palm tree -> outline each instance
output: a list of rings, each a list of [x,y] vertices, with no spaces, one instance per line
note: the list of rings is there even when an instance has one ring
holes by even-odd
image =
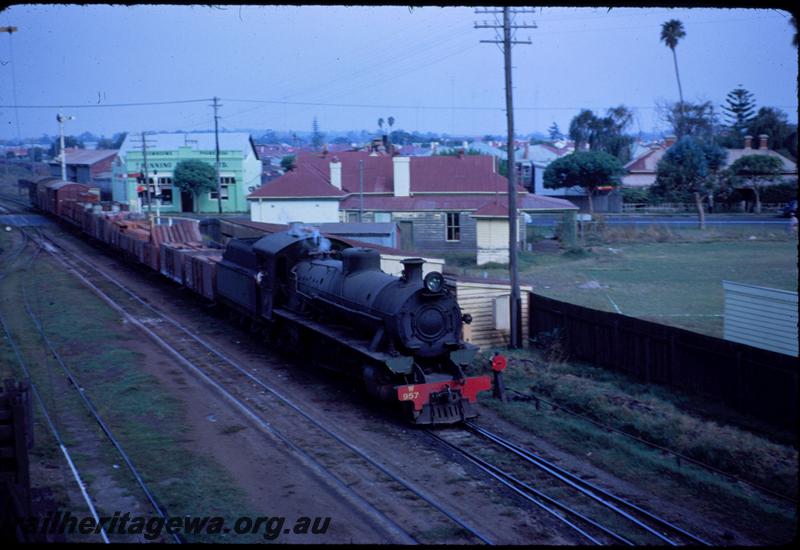
[[[388,145],[388,146],[390,153],[392,152],[393,148],[392,149],[391,139],[392,127],[395,121],[394,117],[390,115],[387,119],[388,124],[389,128]]]
[[[676,75],[679,91],[681,110],[681,114],[683,117],[683,103],[684,103],[681,84],[678,69],[677,59],[675,49],[680,39],[686,36],[681,20],[673,19],[662,24],[661,34],[660,38],[672,51],[674,62]]]
[[[383,128],[384,120],[383,118],[379,118],[378,121],[378,125],[382,133]]]

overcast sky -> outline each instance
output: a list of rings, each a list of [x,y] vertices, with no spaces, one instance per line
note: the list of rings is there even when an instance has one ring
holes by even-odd
[[[18,32],[0,36],[0,139],[57,134],[56,112],[78,116],[67,124],[67,133],[165,130],[214,128],[210,101],[157,106],[69,107],[222,98],[221,127],[309,131],[316,115],[321,130],[377,129],[377,118],[395,116],[395,129],[476,134],[505,132],[503,61],[499,46],[478,41],[496,38],[492,29],[473,29],[474,21],[494,22],[493,15],[475,14],[472,7],[439,7],[233,6],[218,8],[183,6],[111,6],[17,5],[0,12],[0,26],[17,26]],[[517,31],[517,40],[530,39],[533,44],[513,46],[515,116],[518,133],[545,132],[554,120],[564,132],[581,107],[601,112],[623,103],[637,114],[631,132],[663,129],[654,109],[657,102],[678,100],[672,53],[659,39],[661,24],[671,18],[682,20],[686,34],[676,48],[685,100],[709,100],[719,107],[730,90],[741,85],[753,93],[759,106],[779,107],[797,121],[797,58],[789,12],[763,9],[535,8],[535,12],[516,15],[516,23],[535,23],[537,28]],[[235,99],[287,103],[246,103]]]

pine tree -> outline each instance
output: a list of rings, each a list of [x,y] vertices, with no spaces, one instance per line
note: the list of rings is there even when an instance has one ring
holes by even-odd
[[[317,117],[315,116],[312,123],[312,138],[311,136],[312,145],[315,149],[319,149],[322,145],[324,137],[324,134],[320,132]]]
[[[722,106],[726,122],[736,136],[742,137],[746,134],[748,126],[754,117],[755,109],[755,100],[754,95],[740,86],[728,93],[726,99],[727,105]]]
[[[549,131],[550,141],[553,142],[560,140],[564,137],[558,126],[556,122],[553,122],[548,131]]]

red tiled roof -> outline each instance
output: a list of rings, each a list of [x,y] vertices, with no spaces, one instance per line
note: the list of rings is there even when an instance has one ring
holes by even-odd
[[[330,184],[328,180],[314,165],[298,165],[296,168],[277,178],[263,185],[251,193],[248,197],[291,198],[331,198],[342,197],[346,194]]]
[[[450,210],[476,211],[490,202],[493,194],[496,202],[506,204],[508,179],[494,172],[494,159],[489,156],[468,155],[461,157],[444,156],[422,157],[411,157],[409,163],[411,186],[411,197],[393,197],[393,158],[383,154],[374,155],[359,151],[324,155],[320,153],[300,153],[297,158],[297,168],[261,187],[249,195],[250,198],[290,198],[343,197],[339,209],[358,209],[361,203],[359,161],[363,161],[364,207],[371,210],[397,211]],[[529,194],[518,185],[520,210],[554,210],[577,209],[572,203],[561,199]],[[342,191],[330,185],[330,162],[335,159],[342,163]]]
[[[508,188],[508,180],[503,176],[494,172],[494,159],[487,155],[465,155],[461,157],[449,156],[411,157],[410,165],[411,193],[486,192],[505,192]],[[524,190],[519,185],[517,190]]]
[[[636,158],[628,162],[624,167],[630,172],[640,172],[655,173],[656,166],[661,159],[668,148],[665,144],[661,144],[652,148]]]

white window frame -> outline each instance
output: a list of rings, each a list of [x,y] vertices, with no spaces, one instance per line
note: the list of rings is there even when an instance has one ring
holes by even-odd
[[[220,184],[220,189],[222,196],[223,201],[229,200],[229,184]],[[209,192],[209,200],[217,200],[217,191],[218,190],[214,189]]]
[[[461,228],[460,219],[460,212],[445,212],[445,238],[446,242],[460,242],[460,232]],[[451,228],[453,228],[457,234],[457,238],[453,239],[449,238]],[[455,216],[455,223],[451,225],[451,216]]]

